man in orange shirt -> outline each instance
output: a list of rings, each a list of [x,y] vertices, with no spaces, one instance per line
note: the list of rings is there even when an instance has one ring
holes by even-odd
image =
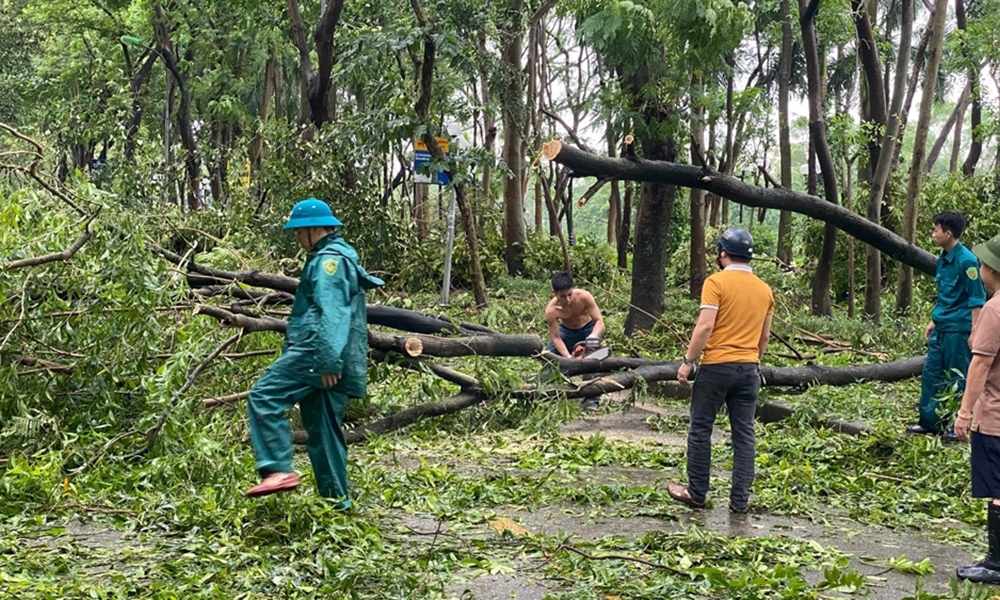
[[[759,363],[769,341],[774,301],[770,287],[756,276],[749,265],[753,255],[753,239],[743,228],[729,228],[720,238],[716,263],[721,270],[707,279],[703,287],[700,315],[678,373],[678,381],[686,387],[695,370],[694,361],[702,357],[692,391],[687,452],[688,485],[670,484],[668,490],[671,497],[694,508],[703,508],[709,487],[711,460],[711,437],[717,412],[725,403],[729,414],[734,455],[729,507],[732,512],[743,513],[748,510],[750,488],[755,477],[755,435],[754,422],[761,383]]]
[[[973,498],[991,498],[988,508],[988,551],[984,559],[975,564],[957,568],[957,578],[978,582],[1000,584],[1000,360],[996,359],[1000,351],[1000,296],[997,292],[1000,287],[1000,235],[987,242],[976,246],[972,251],[980,261],[979,274],[989,298],[973,325],[969,343],[973,356],[968,368],[962,400],[954,426],[955,435],[961,442],[968,442],[971,424],[971,473]]]

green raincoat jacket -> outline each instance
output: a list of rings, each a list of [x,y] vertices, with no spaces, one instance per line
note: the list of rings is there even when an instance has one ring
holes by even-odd
[[[321,239],[309,254],[301,275],[286,333],[283,356],[273,365],[292,378],[316,387],[322,387],[321,376],[325,374],[340,374],[340,380],[331,390],[357,398],[366,396],[368,351],[366,291],[384,285],[382,280],[367,273],[360,264],[357,252],[336,232]]]

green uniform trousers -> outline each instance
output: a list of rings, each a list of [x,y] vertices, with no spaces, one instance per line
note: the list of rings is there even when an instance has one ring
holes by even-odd
[[[340,501],[337,508],[349,508],[351,504],[348,489],[347,466],[347,449],[342,424],[347,398],[345,394],[305,383],[281,369],[280,359],[258,381],[251,390],[248,401],[248,412],[252,444],[256,459],[256,468],[262,477],[275,472],[293,472],[292,459],[293,451],[290,427],[285,411],[298,403],[303,424],[308,434],[308,452],[320,496]]]
[[[919,407],[919,424],[928,429],[940,432],[943,427],[947,427],[950,419],[941,417],[938,413],[940,402],[939,398],[952,392],[953,385],[959,401],[965,386],[965,379],[971,360],[971,351],[968,345],[969,332],[939,332],[935,330],[930,337],[927,355],[921,379],[921,395]]]

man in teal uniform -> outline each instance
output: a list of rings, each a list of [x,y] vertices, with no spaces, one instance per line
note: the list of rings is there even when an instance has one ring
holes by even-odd
[[[923,371],[918,423],[908,426],[907,432],[917,434],[940,434],[945,441],[955,441],[956,437],[946,418],[938,414],[940,397],[953,392],[960,399],[964,388],[965,378],[971,359],[971,352],[968,341],[971,330],[986,299],[984,286],[978,275],[979,259],[959,241],[966,224],[965,218],[957,212],[945,211],[934,216],[932,238],[934,244],[944,250],[937,260],[936,277],[938,294],[930,322],[924,333],[929,342],[927,356]]]
[[[365,291],[383,285],[383,281],[368,274],[360,264],[357,252],[340,235],[341,222],[334,217],[327,203],[311,198],[296,204],[284,229],[294,229],[299,244],[308,252],[288,323],[282,355],[269,368],[249,393],[248,410],[251,438],[261,483],[245,492],[250,498],[296,489],[300,482],[292,467],[293,452],[290,426],[284,412],[297,403],[308,438],[307,448],[320,496],[335,500],[339,509],[351,506],[348,490],[346,441],[341,426],[348,397],[364,397],[367,383],[367,317]]]

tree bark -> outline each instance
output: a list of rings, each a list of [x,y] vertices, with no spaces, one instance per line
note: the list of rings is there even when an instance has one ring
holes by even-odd
[[[799,0],[801,18],[800,23],[802,32],[808,83],[809,124],[810,138],[814,144],[817,158],[819,162],[824,186],[824,194],[827,201],[833,204],[838,204],[838,194],[835,167],[827,141],[823,108],[820,66],[814,22],[815,9],[810,7],[809,0]],[[825,225],[821,252],[817,266],[812,279],[812,315],[832,316],[830,292],[832,282],[833,264],[836,245],[836,227],[829,223]]]
[[[789,115],[789,101],[791,82],[791,71],[793,47],[793,39],[790,9],[790,0],[780,0],[780,17],[782,24],[782,40],[779,64],[779,132],[780,173],[781,185],[786,189],[792,189],[793,183]],[[790,211],[782,210],[779,216],[777,259],[783,264],[788,265],[792,264],[791,236],[792,232]]]
[[[264,148],[264,131],[270,119],[272,100],[276,104],[281,100],[276,97],[276,82],[277,72],[280,68],[273,47],[266,62],[263,86],[263,96],[258,116],[259,120],[258,129],[250,145],[249,158],[252,180],[257,180],[263,164]]]
[[[932,25],[933,31],[927,50],[926,69],[922,89],[922,95],[915,138],[913,155],[910,166],[903,226],[903,236],[910,243],[914,242],[918,212],[918,200],[924,174],[924,164],[926,153],[926,142],[931,119],[939,68],[941,61],[943,46],[947,0],[935,0],[935,12]],[[907,311],[912,303],[912,267],[905,263],[900,265],[898,272],[896,310],[900,313]]]
[[[776,367],[762,364],[760,369],[767,386],[782,387],[803,387],[815,385],[850,385],[865,381],[875,381],[894,382],[912,378],[920,375],[925,359],[924,355],[885,363],[839,367],[819,365],[810,365],[798,367]],[[561,373],[569,377],[595,373],[608,373],[621,370],[631,370],[649,382],[675,379],[680,363],[675,361],[660,361],[637,358],[611,357],[601,360],[584,360],[561,358],[550,358],[559,365]],[[594,380],[596,385],[611,384],[607,391],[615,391],[615,382],[622,384],[635,381],[627,378],[629,374],[622,373],[604,377],[613,381]]]
[[[956,172],[958,168],[959,155],[961,151],[962,135],[962,130],[964,122],[964,106],[962,111],[958,113],[954,129],[954,136],[949,163],[949,174]]]
[[[846,233],[927,274],[935,275],[936,256],[906,241],[900,236],[839,205],[791,189],[758,187],[711,170],[668,162],[646,160],[638,157],[613,159],[594,155],[574,147],[563,145],[557,141],[549,141],[542,150],[548,159],[571,168],[577,175],[647,182],[684,187],[697,187],[744,205],[791,211],[830,223]],[[637,233],[637,240],[647,241]]]

